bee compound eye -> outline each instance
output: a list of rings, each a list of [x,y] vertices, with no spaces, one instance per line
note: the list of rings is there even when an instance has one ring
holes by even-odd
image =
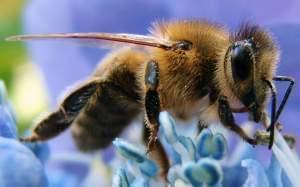
[[[231,53],[231,62],[232,72],[234,80],[245,80],[250,76],[252,60],[251,57],[251,53],[247,48],[246,46],[237,44],[237,45],[234,46]]]

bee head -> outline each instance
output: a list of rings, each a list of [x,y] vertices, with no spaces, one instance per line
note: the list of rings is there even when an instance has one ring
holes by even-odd
[[[227,50],[225,68],[227,80],[230,85],[232,92],[249,111],[251,119],[257,122],[261,121],[261,116],[264,109],[269,92],[269,88],[265,81],[266,79],[271,81],[274,73],[278,57],[278,53],[277,48],[269,34],[261,29],[257,26],[247,24],[243,24],[237,33],[234,34],[231,39],[232,43]]]

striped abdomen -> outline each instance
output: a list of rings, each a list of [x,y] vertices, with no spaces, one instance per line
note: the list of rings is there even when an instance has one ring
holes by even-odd
[[[137,72],[143,62],[145,57],[144,54],[131,50],[121,50],[110,56],[101,63],[93,77],[99,77],[100,81],[99,87],[97,88],[96,92],[89,100],[86,105],[79,114],[71,127],[73,136],[79,148],[84,151],[94,150],[108,146],[122,131],[141,111],[143,107],[140,101],[141,100],[139,84],[138,83]]]

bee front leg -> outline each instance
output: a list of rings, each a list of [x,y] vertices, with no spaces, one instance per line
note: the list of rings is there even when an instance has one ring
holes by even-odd
[[[230,106],[228,100],[227,102],[227,97],[223,96],[220,96],[218,100],[219,104],[219,116],[221,121],[224,125],[226,127],[238,134],[239,136],[247,142],[252,145],[256,145],[257,143],[257,141],[255,139],[251,138],[245,133],[243,129],[236,124],[231,110],[230,111]]]
[[[159,81],[159,71],[157,62],[151,60],[147,63],[145,78],[146,91],[145,100],[145,110],[146,110],[144,131],[143,136],[144,141],[147,145],[147,153],[150,153],[150,156],[159,164],[161,171],[161,175],[166,178],[170,166],[168,158],[163,146],[157,137],[158,130],[160,125],[159,122],[160,104],[159,93],[158,95],[157,89]]]
[[[158,84],[159,80],[159,71],[157,62],[156,62],[152,60],[150,61],[149,61],[146,68],[145,77],[146,92],[145,99],[145,109],[146,113],[145,120],[147,127],[150,131],[150,133],[148,145],[148,152],[151,152],[154,147],[157,140],[157,134],[159,126],[159,114],[161,109],[160,108],[160,102],[159,95],[157,91]]]
[[[204,121],[200,120],[199,119],[197,127],[198,133],[199,135],[202,131],[203,130],[205,129],[208,128],[208,126]]]

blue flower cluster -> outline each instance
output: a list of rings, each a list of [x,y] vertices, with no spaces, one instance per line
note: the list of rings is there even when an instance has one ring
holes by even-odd
[[[238,164],[229,164],[223,161],[228,160],[226,140],[222,134],[218,132],[214,133],[209,129],[205,129],[194,139],[177,133],[175,121],[167,112],[160,112],[160,118],[161,126],[159,138],[167,143],[169,157],[172,162],[167,178],[168,183],[172,186],[180,186],[181,183],[184,186],[212,186],[216,187],[221,186],[267,187],[272,186],[280,187],[285,186],[292,186],[285,173],[284,173],[275,155],[273,155],[269,166],[266,168],[257,160],[253,158],[253,147],[243,144],[239,149],[239,155],[234,162]],[[113,183],[115,187],[140,186],[147,186],[162,185],[164,182],[159,178],[158,167],[156,163],[145,155],[145,150],[131,144],[121,139],[116,139],[113,143],[119,153],[128,160],[127,165],[119,168],[116,172]],[[243,166],[248,172],[247,176],[243,177]]]

